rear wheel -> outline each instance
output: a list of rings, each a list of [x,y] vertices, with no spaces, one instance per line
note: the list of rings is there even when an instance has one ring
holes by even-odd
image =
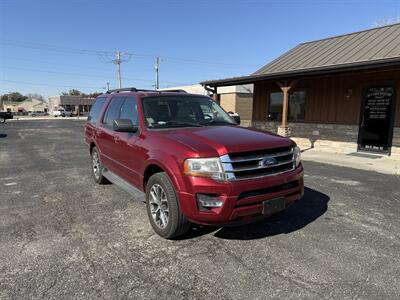
[[[100,184],[104,184],[109,182],[108,181],[103,175],[104,168],[101,163],[100,158],[98,151],[96,147],[93,147],[92,152],[91,150],[92,164],[92,174],[94,179],[96,183]]]
[[[5,118],[4,117],[0,117],[0,123],[5,123]]]
[[[162,237],[170,239],[180,236],[187,232],[190,227],[190,223],[182,213],[179,205],[179,201],[176,195],[175,190],[169,178],[165,172],[157,173],[151,176],[146,187],[146,203],[148,216],[151,224],[155,232]]]

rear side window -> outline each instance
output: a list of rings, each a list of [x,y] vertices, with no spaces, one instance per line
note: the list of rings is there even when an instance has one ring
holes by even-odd
[[[129,119],[132,121],[133,125],[137,125],[139,124],[138,120],[138,116],[137,103],[135,98],[133,97],[126,97],[126,98],[121,108],[120,120],[121,119]]]
[[[114,120],[119,118],[122,104],[123,104],[126,98],[127,97],[121,96],[116,96],[118,97],[113,97],[110,104],[109,104],[104,116],[103,123],[107,125],[113,125]]]
[[[105,102],[106,98],[104,97],[100,97],[99,99],[98,97],[91,109],[87,120],[91,123],[95,124],[98,118],[102,108]]]

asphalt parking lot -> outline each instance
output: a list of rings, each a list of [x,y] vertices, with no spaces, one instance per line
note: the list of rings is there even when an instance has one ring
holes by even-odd
[[[264,299],[268,298],[291,299],[295,298],[342,299],[400,299],[400,177],[309,162],[304,162],[306,190],[304,199],[283,212],[263,222],[235,228],[209,228],[195,227],[184,239],[169,241],[158,237],[152,230],[148,222],[144,203],[134,199],[114,185],[97,186],[92,180],[90,172],[90,159],[83,140],[83,122],[78,120],[36,120],[9,122],[0,126],[0,299],[32,299],[45,298],[92,299],[96,298],[121,299],[200,299]]]

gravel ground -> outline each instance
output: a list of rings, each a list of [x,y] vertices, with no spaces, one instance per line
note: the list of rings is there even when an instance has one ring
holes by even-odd
[[[148,222],[144,203],[137,201],[114,185],[95,185],[90,174],[90,161],[83,139],[83,122],[76,120],[37,120],[33,121],[18,121],[0,124],[0,299],[92,299],[96,298],[117,299],[198,299],[265,299],[320,298],[337,299],[400,299],[400,177],[310,162],[304,162],[306,190],[304,199],[278,215],[259,223],[233,228],[218,228],[196,227],[183,238],[176,241],[165,240],[154,234]]]

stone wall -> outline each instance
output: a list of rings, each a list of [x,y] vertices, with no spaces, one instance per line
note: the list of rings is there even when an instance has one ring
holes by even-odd
[[[240,115],[242,120],[249,121],[252,119],[253,103],[253,94],[236,93],[236,112]]]
[[[224,110],[228,112],[229,111],[236,112],[236,94],[232,93],[228,93],[230,94],[220,94],[220,104],[223,108]]]
[[[291,137],[299,146],[303,150],[313,148],[317,150],[334,152],[339,153],[349,153],[357,151],[357,143],[359,127],[354,125],[324,124],[308,123],[289,123],[288,125],[291,129]],[[251,124],[252,127],[276,133],[278,129],[279,123],[272,122],[252,121]],[[400,158],[400,128],[394,128],[394,132],[392,146],[392,156],[396,158]]]
[[[242,121],[247,124],[250,124],[252,118],[253,100],[253,94],[237,93],[229,93],[225,94],[220,94],[220,104],[226,112],[230,111],[238,113],[240,116]]]

